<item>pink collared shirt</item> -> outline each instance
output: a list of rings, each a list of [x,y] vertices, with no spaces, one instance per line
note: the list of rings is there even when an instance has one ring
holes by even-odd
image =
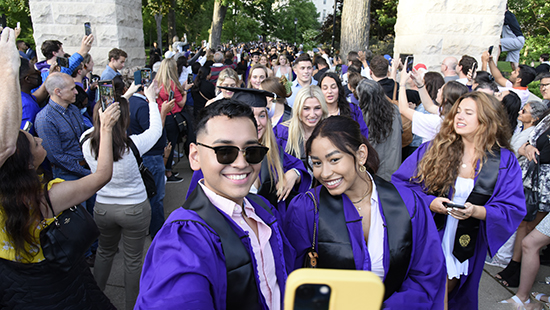
[[[250,220],[255,222],[257,226],[258,235],[255,234],[243,217],[242,207],[234,202],[217,194],[205,186],[202,179],[199,183],[210,202],[220,210],[229,216],[238,226],[249,234],[254,255],[257,265],[260,282],[260,289],[265,299],[269,309],[276,310],[281,309],[281,294],[277,278],[274,257],[269,241],[272,233],[271,229],[255,212],[254,208],[246,198],[243,200],[245,216]]]

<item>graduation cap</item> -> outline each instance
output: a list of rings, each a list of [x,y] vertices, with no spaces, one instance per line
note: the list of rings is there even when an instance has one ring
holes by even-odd
[[[234,92],[232,99],[240,101],[252,107],[261,107],[265,108],[267,105],[266,95],[268,97],[275,97],[273,93],[263,90],[254,89],[248,88],[244,88],[228,87],[218,86],[218,88],[225,89]]]
[[[251,56],[259,56],[262,54],[260,52],[256,51],[255,51],[251,53]]]

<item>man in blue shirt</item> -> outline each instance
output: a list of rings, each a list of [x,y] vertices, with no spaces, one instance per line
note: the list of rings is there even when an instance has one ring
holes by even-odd
[[[43,84],[40,72],[33,67],[27,59],[22,58],[19,70],[19,83],[21,88],[22,110],[22,119],[20,128],[23,129],[27,122],[34,124],[36,115],[40,110],[40,103],[46,99],[48,94]],[[32,125],[28,133],[35,135],[35,131]],[[30,93],[34,88],[39,88],[34,92]]]
[[[316,85],[319,83],[312,77],[313,69],[313,63],[310,57],[306,52],[298,57],[295,61],[293,66],[293,70],[296,75],[296,78],[292,84],[292,94],[287,100],[289,106],[292,107],[295,101],[296,95],[301,88],[311,85]]]
[[[152,239],[160,229],[164,222],[164,212],[163,201],[165,194],[165,176],[164,151],[167,141],[165,128],[162,135],[154,146],[142,156],[143,163],[152,173],[154,177],[157,189],[157,193],[154,197],[150,198],[151,211],[151,221],[149,231]],[[148,101],[143,91],[142,87],[129,99],[130,111],[130,119],[129,134],[140,134],[149,128],[149,108]],[[161,117],[163,128],[167,113],[174,107],[175,99],[170,102],[166,102],[162,105],[161,112]]]
[[[121,74],[117,71],[124,67],[126,59],[128,56],[126,52],[122,50],[117,48],[113,48],[109,53],[108,58],[109,56],[109,63],[108,65],[101,75],[101,80],[112,80],[116,76]]]

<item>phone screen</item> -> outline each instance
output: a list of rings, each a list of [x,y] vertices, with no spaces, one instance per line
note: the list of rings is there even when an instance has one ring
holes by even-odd
[[[151,76],[151,70],[147,68],[148,69],[142,69],[140,70],[141,80],[141,85],[143,85],[145,87],[149,87],[150,84],[152,79]]]
[[[189,73],[188,76],[187,83],[189,84],[193,83],[193,73]]]
[[[329,310],[329,305],[331,294],[331,289],[328,285],[322,284],[301,284],[296,290],[295,294],[295,298],[293,308],[295,310]]]
[[[489,55],[491,55],[493,50],[493,46],[490,46],[488,50]]]
[[[85,35],[87,36],[91,34],[92,33],[91,24],[89,22],[85,22],[87,23],[84,23],[85,31]]]
[[[169,97],[168,101],[171,101],[174,97],[174,91],[170,90]]]
[[[69,62],[67,58],[58,56],[57,59],[57,64],[61,67],[63,67],[68,68],[69,66]]]
[[[402,64],[405,65],[406,63],[406,58],[412,56],[412,54],[400,54],[399,56]]]
[[[103,111],[105,111],[110,104],[114,103],[114,89],[113,84],[111,80],[107,80],[103,81],[99,81],[99,91],[101,106]]]
[[[414,60],[414,56],[408,56],[406,59],[406,72],[411,72],[413,68]]]

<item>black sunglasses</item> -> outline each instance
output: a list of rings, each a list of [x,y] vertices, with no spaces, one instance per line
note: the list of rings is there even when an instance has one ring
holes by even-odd
[[[256,145],[257,146],[251,146],[241,149],[236,146],[220,146],[214,147],[197,142],[197,146],[198,145],[209,148],[214,150],[218,163],[225,165],[233,163],[237,158],[239,152],[243,152],[246,161],[250,164],[257,164],[261,162],[264,158],[269,149],[268,147]]]

